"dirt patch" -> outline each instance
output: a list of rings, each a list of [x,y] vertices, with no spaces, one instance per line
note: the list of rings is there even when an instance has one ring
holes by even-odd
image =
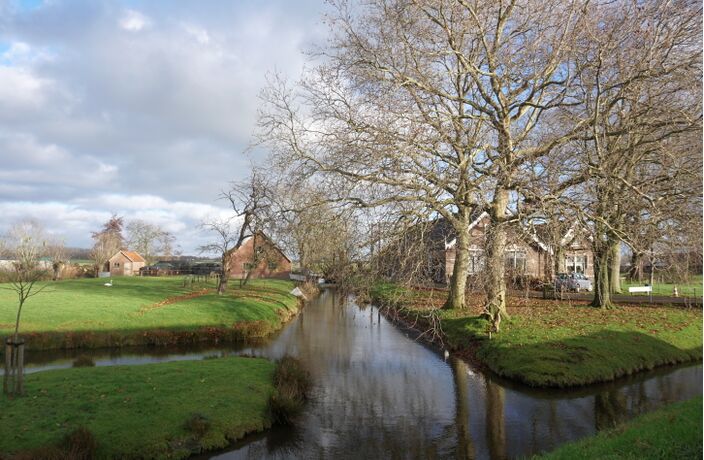
[[[196,291],[186,294],[178,296],[170,297],[162,301],[143,307],[138,311],[138,315],[142,316],[150,311],[172,304],[199,297],[203,296],[211,292],[211,289],[205,288],[198,291]]]

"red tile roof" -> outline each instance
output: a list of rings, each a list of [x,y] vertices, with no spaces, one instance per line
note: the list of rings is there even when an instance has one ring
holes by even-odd
[[[135,262],[146,262],[144,258],[140,255],[137,253],[133,251],[121,251],[130,261]]]

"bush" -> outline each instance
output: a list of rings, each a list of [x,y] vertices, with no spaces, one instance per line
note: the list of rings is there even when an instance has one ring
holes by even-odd
[[[80,427],[65,436],[59,444],[52,446],[43,447],[29,450],[17,453],[8,457],[0,456],[0,458],[11,460],[91,460],[95,458],[98,446],[97,442],[93,434],[85,428]]]
[[[73,367],[94,367],[95,363],[90,356],[86,355],[80,355],[75,359],[73,363]]]
[[[196,413],[191,415],[185,423],[184,428],[199,438],[203,437],[209,430],[211,426],[211,423],[209,419],[201,414]]]
[[[302,411],[306,399],[312,383],[310,374],[297,359],[289,356],[285,356],[276,363],[273,381],[276,389],[269,402],[270,410],[273,420],[278,423],[287,424],[292,423],[294,418]]]
[[[97,441],[92,433],[88,430],[86,428],[80,427],[67,435],[63,440],[61,446],[66,453],[68,458],[76,460],[89,460],[95,458],[98,445]]]

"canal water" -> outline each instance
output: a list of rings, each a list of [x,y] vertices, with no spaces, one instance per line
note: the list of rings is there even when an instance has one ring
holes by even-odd
[[[551,450],[563,443],[581,438],[663,405],[702,394],[702,365],[665,369],[611,383],[570,390],[536,390],[477,371],[463,361],[451,357],[446,360],[441,352],[420,343],[382,317],[376,308],[358,306],[349,298],[329,290],[307,305],[301,314],[276,335],[263,343],[244,346],[127,350],[111,353],[98,350],[78,352],[28,352],[28,372],[69,366],[77,354],[91,354],[97,365],[131,364],[241,354],[278,358],[288,354],[299,357],[311,372],[314,384],[310,400],[295,427],[275,427],[265,433],[248,437],[224,451],[198,458],[236,459],[285,458],[373,459],[378,458],[517,458]]]

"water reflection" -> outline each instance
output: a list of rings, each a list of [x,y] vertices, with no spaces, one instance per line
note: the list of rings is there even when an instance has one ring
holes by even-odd
[[[277,358],[289,353],[303,360],[311,372],[315,383],[311,400],[294,428],[276,427],[266,433],[250,437],[214,457],[221,459],[276,458],[449,458],[472,459],[521,457],[553,449],[562,443],[580,438],[667,403],[699,395],[702,391],[702,365],[664,370],[610,384],[567,391],[536,390],[478,372],[465,362],[451,358],[446,362],[439,353],[417,342],[391,324],[373,307],[360,308],[331,290],[307,305],[302,314],[266,344],[245,346],[179,350],[171,349],[162,356],[150,355],[155,349],[109,356],[94,352],[94,359],[106,366],[110,362],[136,363],[174,359],[198,359],[216,353],[223,355],[242,353]],[[47,358],[44,366],[57,364]],[[70,365],[69,355],[62,357]]]

